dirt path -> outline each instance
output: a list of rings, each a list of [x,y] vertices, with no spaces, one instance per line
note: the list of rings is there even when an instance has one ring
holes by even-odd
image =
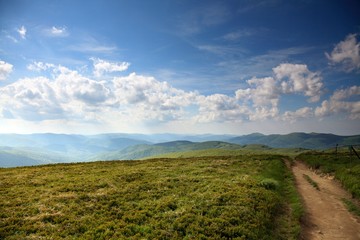
[[[349,194],[343,190],[339,184],[331,178],[321,177],[313,172],[304,164],[297,161],[292,168],[296,181],[298,190],[303,199],[305,207],[305,215],[302,239],[309,240],[316,240],[320,239],[329,240],[346,240],[360,240],[360,219],[355,217],[348,212],[341,199],[344,198],[350,198]],[[305,173],[319,185],[320,191],[316,190],[304,177]]]

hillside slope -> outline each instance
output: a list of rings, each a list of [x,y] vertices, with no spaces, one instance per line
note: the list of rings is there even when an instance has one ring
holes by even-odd
[[[272,148],[294,148],[319,149],[334,148],[336,144],[343,145],[360,145],[360,135],[350,136],[340,136],[331,134],[311,133],[294,133],[283,135],[278,134],[266,135],[258,133],[236,137],[228,135],[188,135],[166,134],[152,134],[148,135],[140,134],[125,134],[117,133],[111,134],[87,135],[57,134],[47,133],[45,134],[31,134],[27,135],[17,134],[0,134],[0,167],[36,165],[46,163],[73,162],[101,160],[132,159],[139,159],[169,153],[194,151],[208,149],[224,149],[233,150],[240,149],[245,146],[257,144],[262,146],[266,145]],[[258,151],[257,146],[253,151]],[[3,148],[12,148],[6,150]]]
[[[275,148],[297,148],[318,149],[322,149],[331,148],[336,146],[336,144],[343,145],[356,145],[360,144],[360,135],[350,136],[340,136],[332,134],[314,133],[292,133],[284,135],[276,134],[269,135],[265,135],[258,133],[246,135],[228,139],[228,142],[239,144],[263,144]]]
[[[290,173],[283,162],[281,156],[269,155],[255,155],[257,156],[212,157],[177,159],[163,159],[139,161],[114,161],[87,163],[51,165],[22,168],[0,169],[0,239],[154,239],[296,239],[299,228],[299,216],[293,211],[281,211],[288,208],[300,207],[300,201],[293,202],[294,197],[290,195],[291,191],[296,194]]]
[[[216,141],[212,141],[197,143],[192,142],[188,141],[172,141],[174,142],[169,142],[151,145],[138,145],[129,147],[122,150],[104,153],[105,154],[99,154],[91,160],[124,160],[139,159],[158,155],[167,153],[180,152],[186,152],[195,150],[214,149],[225,149],[229,150],[240,149],[243,147],[241,145],[224,142]]]

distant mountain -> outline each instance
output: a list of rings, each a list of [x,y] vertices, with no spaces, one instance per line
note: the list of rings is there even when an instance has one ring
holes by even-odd
[[[68,162],[72,160],[66,156],[58,153],[41,149],[31,148],[20,148],[4,147],[0,147],[0,167],[7,167],[28,166],[55,163]]]
[[[228,142],[232,143],[241,144],[263,144],[275,148],[296,148],[319,149],[324,149],[334,147],[338,144],[341,145],[356,145],[360,144],[360,135],[348,136],[340,136],[332,134],[314,133],[292,133],[284,135],[277,134],[267,135],[257,133],[255,134],[246,135],[228,139]]]
[[[5,152],[0,151],[0,166],[3,167],[11,167],[24,166],[28,166],[44,164],[44,163],[39,160],[33,159],[29,157],[19,155]]]
[[[58,134],[47,133],[45,134],[30,134],[26,135],[16,134],[0,134],[0,167],[26,166],[50,163],[72,162],[102,160],[127,159],[138,159],[167,153],[182,152],[210,149],[224,149],[235,150],[250,144],[266,145],[272,148],[292,148],[323,149],[335,147],[336,144],[343,145],[360,145],[360,135],[348,136],[340,136],[332,134],[314,133],[294,133],[283,135],[278,134],[266,135],[259,133],[255,133],[236,137],[232,135],[213,135],[209,134],[199,135],[157,134],[125,134],[121,133],[90,135]]]
[[[44,134],[31,134],[27,135],[13,134],[0,134],[0,146],[17,147],[24,147],[41,148],[52,151],[63,152],[76,152],[97,153],[103,151],[109,151],[118,149],[122,149],[133,145],[151,143],[147,141],[128,138],[114,134],[104,134],[87,136],[83,135],[59,134],[46,133]]]
[[[211,149],[226,149],[230,150],[237,149],[241,149],[242,147],[241,145],[218,141],[210,141],[197,143],[188,141],[171,141],[173,142],[168,142],[151,145],[138,145],[129,147],[122,150],[104,153],[105,154],[100,154],[94,157],[93,160],[110,160],[139,159],[148,157],[167,153],[178,152],[184,152],[196,150]]]
[[[142,144],[148,144],[148,141],[127,138],[114,134],[107,134],[89,136],[79,135],[55,134],[31,134],[27,135],[15,134],[0,134],[0,167],[5,167],[26,166],[50,163],[87,161],[96,155],[105,152],[120,150],[132,146]]]

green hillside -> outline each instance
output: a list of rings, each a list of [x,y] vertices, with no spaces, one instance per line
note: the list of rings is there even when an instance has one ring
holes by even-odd
[[[119,133],[91,135],[56,134],[48,133],[42,134],[0,134],[0,167],[9,167],[35,165],[47,163],[72,162],[106,160],[114,160],[139,159],[171,153],[178,152],[185,152],[209,149],[242,150],[251,146],[257,151],[266,152],[266,147],[262,147],[258,148],[257,146],[269,146],[270,153],[279,152],[273,148],[288,149],[322,149],[334,148],[338,144],[339,146],[354,145],[360,145],[360,135],[350,136],[340,136],[331,134],[315,133],[294,133],[283,135],[278,134],[266,135],[257,133],[235,137],[230,135],[195,135],[155,134],[148,135],[140,134],[123,134]],[[280,153],[285,152],[281,149]]]
[[[0,169],[0,239],[297,239],[299,232],[299,219],[301,215],[301,204],[295,190],[292,176],[279,155],[254,155],[252,156],[220,156],[174,159],[157,159],[141,161],[113,161],[86,163],[47,165],[42,166]]]
[[[66,162],[73,158],[68,158],[64,155],[55,152],[47,151],[42,149],[30,148],[18,148],[4,147],[0,147],[0,167],[7,167],[28,166],[39,165],[43,164],[56,163]]]
[[[143,159],[158,158],[178,158],[197,157],[202,156],[200,157],[213,156],[232,156],[243,155],[266,154],[279,154],[288,156],[293,158],[302,153],[310,151],[306,149],[296,148],[271,148],[267,146],[263,145],[255,144],[251,144],[249,145],[245,145],[240,147],[240,149],[238,145],[235,149],[221,148],[207,148],[199,150],[183,151],[173,152],[156,155],[149,157]]]
[[[25,166],[30,166],[35,165],[44,164],[44,162],[32,158],[10,153],[9,153],[5,151],[0,151],[0,166],[5,167],[15,167],[20,165]]]
[[[229,139],[228,142],[239,144],[263,144],[275,148],[296,148],[319,149],[324,149],[331,148],[336,146],[336,144],[341,145],[356,145],[360,144],[360,135],[352,136],[340,136],[332,134],[316,133],[300,133],[292,133],[284,135],[277,134],[267,135],[259,134],[259,133],[241,136]]]
[[[184,152],[196,150],[211,149],[223,149],[230,150],[241,149],[242,146],[235,144],[217,141],[210,141],[198,143],[187,141],[172,141],[174,142],[169,142],[151,145],[145,145],[147,144],[133,146],[117,151],[107,152],[103,154],[100,154],[94,157],[93,160],[126,160],[147,158],[163,154],[177,152]]]

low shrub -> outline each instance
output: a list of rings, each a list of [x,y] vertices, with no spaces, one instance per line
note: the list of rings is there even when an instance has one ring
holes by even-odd
[[[0,169],[0,239],[23,239],[28,238],[43,239],[296,239],[297,218],[292,215],[296,210],[284,211],[295,206],[290,198],[294,193],[292,176],[279,155],[251,155],[249,156],[227,156],[148,160],[140,161],[117,161],[52,165],[35,167]]]
[[[272,190],[276,190],[279,186],[279,185],[278,181],[277,181],[273,179],[266,178],[266,179],[261,180],[259,184],[259,186],[266,188],[264,189]]]

